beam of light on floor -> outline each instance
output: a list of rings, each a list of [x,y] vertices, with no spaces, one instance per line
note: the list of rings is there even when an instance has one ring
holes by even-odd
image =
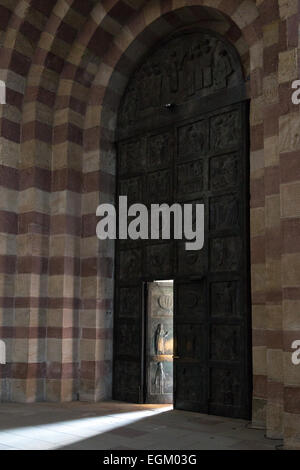
[[[134,424],[144,419],[173,410],[173,406],[167,406],[156,409],[115,413],[101,416],[85,417],[73,420],[59,422],[46,424],[6,429],[0,431],[0,441],[15,449],[24,449],[24,445],[28,450],[49,449],[57,449],[65,446],[74,444],[87,439],[102,435],[105,433]],[[25,444],[28,440],[29,445]]]

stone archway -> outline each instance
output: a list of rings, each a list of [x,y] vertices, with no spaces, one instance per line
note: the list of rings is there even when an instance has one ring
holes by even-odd
[[[188,24],[198,24],[219,32],[235,45],[242,59],[248,83],[248,96],[251,100],[251,262],[252,278],[254,382],[253,423],[265,428],[270,437],[285,436],[287,445],[299,447],[299,375],[290,361],[290,343],[299,337],[299,246],[291,240],[291,233],[298,232],[299,212],[296,205],[299,181],[298,162],[299,141],[293,138],[294,129],[299,128],[299,113],[290,100],[291,81],[298,78],[297,67],[299,38],[296,32],[298,22],[297,1],[279,2],[275,0],[110,0],[98,1],[58,0],[1,2],[1,79],[10,82],[7,97],[8,106],[2,108],[1,146],[3,189],[13,195],[2,211],[2,245],[5,258],[1,288],[3,311],[1,318],[2,335],[7,344],[8,365],[1,367],[0,387],[2,399],[19,401],[88,399],[95,400],[111,397],[112,358],[113,246],[99,246],[95,234],[95,211],[100,199],[113,200],[116,155],[114,145],[117,113],[120,100],[137,60],[161,37]]]

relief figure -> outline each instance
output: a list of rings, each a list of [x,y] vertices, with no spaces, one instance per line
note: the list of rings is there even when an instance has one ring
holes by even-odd
[[[231,75],[233,71],[229,56],[227,52],[224,48],[220,42],[220,47],[218,47],[215,53],[214,64],[214,86],[218,89],[222,89],[227,87],[228,83],[228,79],[230,75]]]
[[[162,363],[158,363],[155,375],[154,383],[155,387],[155,390],[157,394],[164,394],[164,388],[166,376],[163,368],[163,364]]]
[[[171,96],[177,92],[179,87],[179,65],[177,57],[177,52],[173,51],[166,60],[165,64],[164,79],[164,91],[167,97]]]
[[[195,59],[194,52],[193,48],[190,48],[186,54],[183,60],[183,73],[185,80],[185,92],[187,97],[190,97],[194,95],[196,90],[195,85]]]
[[[194,51],[195,57],[195,78],[196,90],[199,91],[205,88],[211,87],[213,82],[212,77],[212,46],[210,41],[211,40],[207,39],[195,47]]]
[[[158,355],[164,355],[165,353],[165,341],[169,333],[164,330],[164,326],[163,324],[159,324],[157,327],[155,334],[155,340],[154,338],[155,344],[155,354]]]

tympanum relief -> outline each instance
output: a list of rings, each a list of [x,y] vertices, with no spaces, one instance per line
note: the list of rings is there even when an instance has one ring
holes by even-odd
[[[203,32],[199,32],[171,39],[151,55],[142,66],[137,69],[132,78],[125,94],[121,107],[120,119],[121,125],[131,126],[143,117],[150,115],[159,108],[167,104],[182,104],[196,97],[203,97],[239,83],[241,76],[240,71],[235,69],[232,54],[227,45],[219,38]]]

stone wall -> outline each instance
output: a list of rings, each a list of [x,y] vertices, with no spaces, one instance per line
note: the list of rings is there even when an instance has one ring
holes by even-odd
[[[0,0],[0,78],[7,83],[7,104],[1,107],[1,165],[0,250],[1,284],[0,336],[7,344],[8,364],[0,366],[0,392],[2,400],[38,401],[98,400],[111,397],[112,357],[114,248],[112,244],[99,243],[95,234],[96,221],[95,210],[100,202],[113,200],[115,191],[115,151],[114,140],[119,102],[131,74],[137,63],[158,40],[176,29],[196,24],[221,33],[234,44],[240,55],[248,81],[248,90],[251,101],[251,240],[253,327],[253,424],[267,429],[268,437],[284,436],[286,447],[300,447],[300,369],[291,363],[291,345],[294,339],[300,339],[300,222],[300,126],[299,107],[291,103],[291,82],[298,78],[298,43],[299,13],[297,0],[102,0]]]

